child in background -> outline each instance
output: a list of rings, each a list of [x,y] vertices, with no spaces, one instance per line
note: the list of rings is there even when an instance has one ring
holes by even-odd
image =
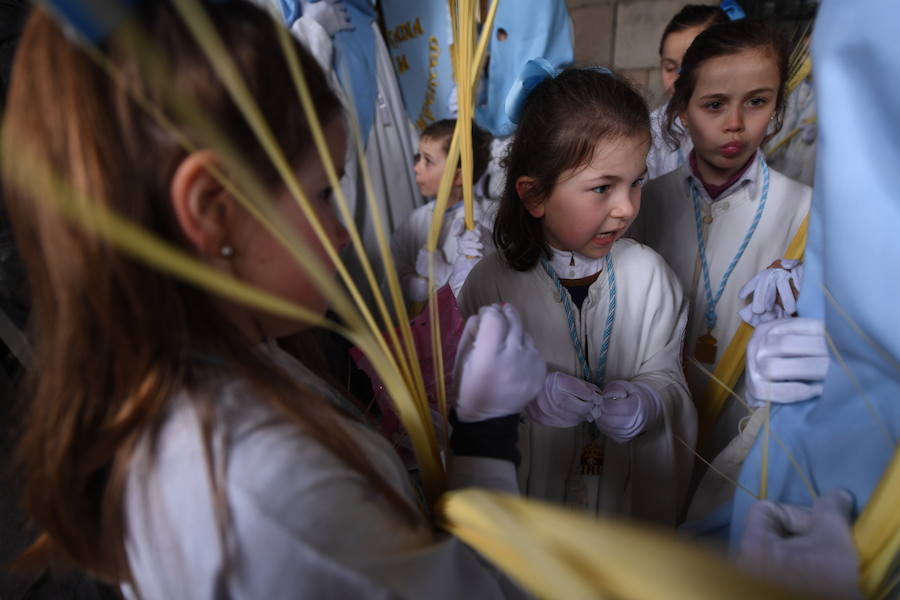
[[[459,297],[463,316],[474,314],[480,307],[501,301],[515,306],[552,371],[536,401],[528,407],[521,431],[520,487],[530,496],[598,513],[614,513],[674,525],[685,500],[697,420],[682,373],[681,356],[687,308],[677,279],[658,254],[630,239],[620,239],[638,212],[650,139],[649,116],[644,101],[625,81],[603,69],[573,69],[557,73],[546,60],[529,61],[519,81],[545,80],[508,102],[518,126],[507,160],[506,188],[498,212],[494,236],[498,252],[483,259],[472,271]]]
[[[687,49],[698,34],[713,25],[730,21],[727,15],[719,6],[701,5],[686,5],[671,20],[666,27],[660,42],[660,73],[666,97],[670,98],[674,90],[674,84],[679,74],[683,57]],[[673,148],[663,134],[669,100],[651,112],[652,143],[647,159],[648,179],[654,179],[674,170],[682,163],[691,150],[691,141],[687,133],[677,125],[673,134],[677,139],[679,147]]]
[[[769,169],[759,148],[768,135],[780,127],[784,104],[787,63],[786,43],[773,27],[758,21],[742,20],[711,27],[697,36],[685,55],[667,115],[669,132],[676,136],[675,121],[688,131],[694,146],[688,161],[676,170],[650,183],[645,189],[643,211],[635,229],[638,238],[659,252],[674,270],[692,303],[684,352],[713,372],[742,320],[738,312],[751,301],[739,293],[744,284],[783,255],[808,212],[812,190]],[[704,450],[713,457],[738,433],[738,421],[748,413],[736,400],[730,399]],[[705,402],[704,392],[710,377],[690,361],[685,368],[691,392],[699,405]]]
[[[219,297],[155,270],[68,220],[52,205],[53,189],[20,180],[24,173],[46,166],[83,196],[86,211],[103,205],[189,253],[210,268],[321,314],[328,304],[311,277],[210,171],[211,164],[228,174],[228,164],[176,110],[169,110],[156,67],[163,67],[221,135],[241,149],[248,165],[269,187],[272,207],[308,246],[311,259],[333,272],[322,243],[343,247],[348,238],[332,207],[330,185],[296,96],[271,17],[246,2],[204,3],[214,28],[223,39],[312,204],[328,239],[321,242],[170,1],[139,3],[129,21],[141,27],[156,59],[148,65],[125,30],[102,41],[100,50],[121,79],[109,77],[41,8],[35,8],[19,46],[3,132],[3,175],[10,214],[26,265],[34,301],[35,370],[30,373],[21,451],[25,509],[44,534],[33,550],[121,584],[126,598],[457,597],[502,598],[519,592],[456,538],[437,535],[421,511],[405,469],[386,441],[319,377],[277,347],[274,338],[304,330],[304,324]],[[468,325],[457,358],[459,386],[450,485],[471,485],[480,477],[514,493],[517,414],[539,391],[545,367],[511,307],[487,307]],[[333,159],[339,167],[348,142],[339,105],[312,57],[294,43]],[[132,99],[131,89],[162,110],[197,150],[185,151],[179,135],[164,128]]]
[[[435,290],[449,283],[454,293],[458,293],[471,269],[490,247],[490,229],[493,216],[489,201],[476,198],[474,205],[475,229],[465,230],[461,169],[457,167],[436,251],[433,255]],[[397,271],[405,298],[409,304],[424,302],[427,298],[428,265],[430,256],[425,246],[432,223],[436,201],[433,200],[413,211],[409,218],[394,234],[391,245]],[[432,197],[437,195],[451,141],[456,124],[456,120],[441,120],[430,125],[422,132],[415,164],[416,182],[423,196]],[[485,171],[490,155],[490,136],[473,124],[472,136],[474,156],[473,181],[477,181]]]

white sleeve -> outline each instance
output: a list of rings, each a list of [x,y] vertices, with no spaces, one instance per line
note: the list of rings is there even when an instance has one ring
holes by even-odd
[[[396,271],[404,297],[409,302],[420,301],[418,292],[421,285],[421,278],[416,271],[416,262],[419,250],[423,247],[427,237],[427,231],[423,235],[421,225],[423,213],[427,209],[427,205],[414,210],[406,221],[395,230],[392,236],[390,245]]]
[[[222,496],[217,497],[211,486],[197,421],[187,418],[168,426],[154,460],[139,457],[130,473],[126,496],[127,550],[136,590],[142,598],[174,600],[181,598],[254,600],[260,598],[502,598],[522,595],[503,576],[457,538],[435,535],[429,527],[412,525],[363,477],[291,425],[262,419],[240,433],[216,437],[214,449],[230,443],[227,452],[213,452],[217,460],[228,459]],[[361,445],[377,470],[386,476],[389,485],[400,485],[390,476],[406,477],[395,456],[372,443]],[[216,505],[225,506],[226,537],[221,537]],[[401,484],[397,492],[410,501]]]
[[[631,444],[632,509],[635,514],[660,522],[676,524],[686,499],[693,461],[692,449],[696,440],[697,416],[684,376],[682,365],[682,354],[687,316],[687,305],[678,280],[660,257],[646,294],[646,313],[640,333],[642,345],[646,348],[638,373],[630,380],[648,385],[655,390],[661,401],[664,417],[664,423],[636,438]]]

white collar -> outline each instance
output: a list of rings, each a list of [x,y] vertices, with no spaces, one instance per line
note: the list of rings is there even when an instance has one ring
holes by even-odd
[[[688,194],[690,194],[690,180],[696,179],[696,187],[700,194],[701,198],[705,204],[712,204],[727,198],[746,186],[748,189],[749,195],[752,200],[756,200],[760,185],[759,181],[761,176],[760,159],[760,155],[765,160],[761,150],[758,149],[751,164],[740,178],[724,191],[714,200],[710,198],[702,182],[694,176],[691,168],[689,159],[685,159],[680,167],[682,173],[688,187]]]
[[[550,249],[551,254],[549,262],[560,279],[579,279],[593,275],[602,271],[605,263],[605,257],[597,258],[590,258],[573,251],[564,251],[556,249],[548,245]]]

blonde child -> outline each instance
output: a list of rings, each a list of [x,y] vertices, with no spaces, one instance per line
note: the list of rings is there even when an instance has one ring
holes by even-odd
[[[274,338],[303,330],[303,324],[218,297],[148,267],[62,217],[46,194],[20,185],[8,191],[9,209],[26,264],[34,301],[35,371],[30,374],[21,449],[25,509],[44,534],[33,552],[75,565],[121,586],[126,598],[456,597],[505,597],[519,592],[455,538],[436,535],[420,509],[405,469],[388,444],[323,380],[277,347]],[[12,183],[27,169],[44,163],[87,198],[85,209],[103,205],[190,253],[207,266],[320,313],[327,307],[323,295],[277,240],[243,208],[209,169],[228,167],[174,111],[168,116],[198,148],[191,152],[135,102],[120,81],[166,111],[167,96],[126,35],[113,35],[100,45],[107,61],[125,80],[111,78],[62,32],[43,8],[33,13],[19,46],[3,131],[3,181]],[[459,396],[450,483],[463,486],[487,478],[514,492],[514,437],[518,411],[538,392],[543,364],[510,307],[487,307],[468,324],[459,353]],[[218,35],[227,40],[229,49],[316,211],[331,245],[343,247],[348,239],[330,204],[329,183],[295,93],[271,17],[248,3],[204,3]],[[142,2],[131,16],[142,27],[156,62],[234,145],[271,190],[272,209],[309,245],[310,258],[333,270],[309,222],[277,176],[266,154],[171,3]],[[312,57],[295,44],[334,161],[344,156],[347,140],[340,108]],[[489,357],[511,378],[503,382],[483,369]],[[485,446],[484,431],[494,430]]]
[[[497,301],[514,305],[552,370],[541,393],[527,409],[521,437],[520,485],[526,494],[596,513],[616,513],[674,525],[685,500],[697,419],[680,369],[686,307],[678,281],[659,255],[622,236],[638,212],[650,134],[647,108],[640,96],[623,80],[602,69],[576,69],[557,72],[543,59],[528,62],[520,81],[537,85],[506,103],[519,124],[507,158],[507,178],[494,233],[498,252],[483,259],[473,270],[462,291],[460,303],[464,316]]]
[[[449,283],[455,294],[459,292],[470,270],[490,248],[490,228],[493,217],[490,201],[477,198],[474,205],[475,229],[465,230],[461,171],[457,168],[440,235],[437,250],[432,258],[425,247],[434,214],[436,200],[431,201],[413,211],[405,223],[396,230],[392,239],[392,252],[405,297],[409,304],[426,301],[429,258],[434,262],[435,289]],[[418,187],[423,196],[432,198],[437,195],[441,178],[446,167],[447,155],[456,124],[456,120],[442,120],[429,125],[421,135],[414,168]],[[473,124],[474,173],[472,181],[477,181],[485,171],[490,155],[490,136]]]

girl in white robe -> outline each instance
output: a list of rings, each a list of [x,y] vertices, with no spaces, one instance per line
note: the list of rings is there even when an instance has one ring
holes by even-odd
[[[669,108],[669,123],[677,119],[690,133],[694,146],[686,164],[646,186],[640,218],[633,229],[636,238],[658,251],[676,274],[692,304],[686,332],[685,356],[693,357],[704,367],[687,360],[685,369],[691,392],[702,411],[709,377],[704,371],[714,371],[740,324],[739,311],[751,302],[738,291],[755,275],[782,257],[809,211],[811,189],[770,169],[758,147],[780,125],[784,106],[787,62],[786,44],[775,29],[754,20],[741,20],[711,27],[697,36],[685,55]],[[700,440],[701,448],[711,459],[739,433],[739,422],[748,412],[734,397],[729,399],[707,439]],[[746,444],[741,443],[740,458],[729,457],[725,475],[737,474]],[[730,484],[718,473],[707,473],[730,490]],[[749,422],[747,435],[754,435],[759,419]]]
[[[24,502],[30,521],[42,530],[35,551],[121,585],[126,598],[486,598],[518,597],[523,594],[460,540],[435,532],[395,451],[366,422],[358,409],[271,341],[307,327],[291,316],[234,300],[161,271],[70,220],[47,199],[60,192],[6,177],[45,164],[82,199],[78,205],[93,215],[101,205],[172,248],[191,256],[208,272],[233,279],[317,316],[325,312],[329,298],[270,230],[249,214],[225,183],[235,181],[227,166],[171,104],[128,36],[111,35],[103,49],[112,69],[126,80],[109,77],[44,7],[33,11],[17,51],[15,76],[2,133],[5,198],[33,287],[34,359],[45,368],[30,381],[22,448]],[[247,2],[210,3],[204,8],[258,104],[311,204],[324,235],[320,238],[289,192],[196,41],[170,2],[151,2],[126,15],[142,29],[160,61],[224,138],[241,147],[244,163],[266,182],[271,211],[303,244],[325,275],[336,271],[324,247],[343,248],[349,239],[330,202],[330,183],[293,89],[283,84],[291,75],[270,16]],[[487,307],[466,328],[457,355],[460,386],[449,466],[451,485],[489,485],[514,493],[517,416],[543,383],[544,364],[510,307]],[[347,144],[341,109],[313,58],[297,44],[295,48],[333,161],[339,167]],[[147,90],[147,101],[173,116],[174,134],[133,100],[133,89]],[[502,385],[482,368],[486,352],[511,380]],[[210,164],[226,170],[224,180],[210,175]],[[181,136],[188,136],[198,150],[184,151]],[[12,152],[28,139],[29,153]]]
[[[619,239],[637,212],[649,140],[649,121],[645,103],[622,79],[599,69],[567,70],[541,83],[519,103],[518,128],[508,156],[506,188],[499,210],[494,234],[499,253],[486,257],[473,269],[460,295],[462,314],[473,314],[480,306],[503,301],[516,307],[551,370],[541,394],[526,412],[521,429],[519,480],[524,494],[597,513],[613,513],[675,525],[684,501],[691,467],[696,419],[681,369],[681,351],[687,310],[678,281],[656,253],[630,240]]]
[[[714,24],[728,22],[728,15],[718,6],[702,5],[687,5],[674,15],[665,28],[660,43],[660,76],[667,101],[650,113],[652,142],[647,159],[648,179],[652,180],[674,170],[684,162],[692,147],[689,135],[683,128],[677,128],[669,135],[665,135],[668,129],[667,120],[668,99],[672,94],[675,81],[679,74],[684,53],[698,34]]]

